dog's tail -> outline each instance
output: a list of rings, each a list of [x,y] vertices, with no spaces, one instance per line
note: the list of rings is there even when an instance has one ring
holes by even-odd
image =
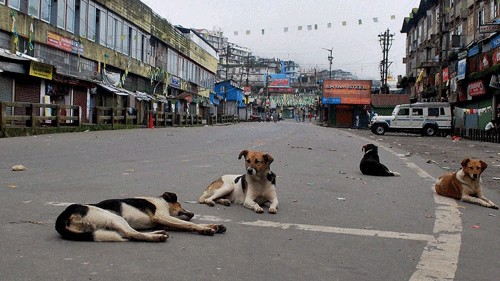
[[[70,227],[71,221],[77,217],[81,218],[87,214],[89,209],[87,206],[79,204],[72,204],[65,209],[58,217],[56,221],[55,226],[56,231],[60,234],[62,238],[69,240],[80,241],[95,241],[94,237],[94,233],[91,231],[77,230]]]
[[[391,171],[389,172],[393,174],[391,175],[394,176],[399,177],[400,175],[400,173]]]

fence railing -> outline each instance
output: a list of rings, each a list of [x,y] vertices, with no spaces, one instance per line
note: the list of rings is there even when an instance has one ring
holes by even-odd
[[[500,131],[493,132],[487,132],[483,129],[454,129],[453,132],[453,136],[458,136],[462,138],[470,140],[475,141],[485,142],[500,143]]]
[[[4,130],[7,128],[16,128],[35,127],[52,126],[56,127],[71,126],[81,126],[81,117],[82,111],[80,106],[70,105],[44,104],[24,102],[0,102],[0,130]]]

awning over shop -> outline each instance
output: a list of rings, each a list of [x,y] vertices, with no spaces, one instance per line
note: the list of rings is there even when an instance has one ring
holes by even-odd
[[[220,96],[218,96],[218,95],[214,93],[210,93],[210,94],[209,98],[211,103],[217,106],[218,104],[219,106],[220,100]]]
[[[105,90],[106,90],[111,93],[122,96],[134,95],[133,93],[129,91],[122,88],[118,88],[114,86],[108,85],[102,83],[98,83],[97,85]]]
[[[155,100],[156,99],[152,96],[146,93],[138,91],[134,92],[136,93],[132,93],[133,96],[135,96],[137,100],[142,101],[144,100],[145,101]]]

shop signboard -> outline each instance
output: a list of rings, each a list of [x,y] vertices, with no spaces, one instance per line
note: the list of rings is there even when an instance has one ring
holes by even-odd
[[[468,84],[468,95],[473,96],[477,96],[485,94],[486,92],[483,82],[484,81],[479,80],[477,81],[475,81]]]
[[[323,100],[329,102],[339,102],[341,104],[362,105],[369,105],[371,101],[370,99],[371,93],[371,80],[324,80],[323,85]],[[339,103],[329,103],[332,104],[339,104]]]

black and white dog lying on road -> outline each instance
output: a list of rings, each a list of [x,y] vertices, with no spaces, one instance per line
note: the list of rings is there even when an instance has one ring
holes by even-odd
[[[362,148],[364,155],[360,163],[360,169],[362,173],[366,175],[379,176],[400,176],[400,173],[390,171],[387,167],[380,162],[378,154],[378,147],[373,144],[365,144]]]
[[[203,235],[212,235],[216,233],[222,233],[226,231],[226,227],[221,224],[196,224],[189,221],[195,214],[183,208],[178,201],[175,193],[166,192],[158,197],[145,197],[114,199],[108,199],[96,204],[73,204],[67,207],[57,218],[55,228],[62,238],[69,240],[84,241],[125,241],[134,240],[154,242],[165,242],[168,237],[166,230],[172,230],[196,232]],[[148,232],[141,232],[137,230],[151,230]]]

